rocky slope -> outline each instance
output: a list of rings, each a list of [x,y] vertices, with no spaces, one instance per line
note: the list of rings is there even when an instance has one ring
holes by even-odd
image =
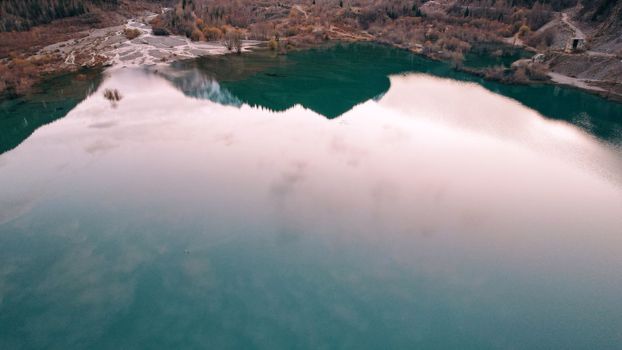
[[[585,2],[585,6],[579,15],[579,19],[594,25],[596,30],[593,36],[593,49],[622,56],[622,1],[612,0],[597,0]]]

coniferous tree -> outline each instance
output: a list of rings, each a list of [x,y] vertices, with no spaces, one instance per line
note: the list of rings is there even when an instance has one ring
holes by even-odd
[[[114,7],[119,4],[119,0],[0,0],[0,31],[20,31],[27,30],[36,25],[48,23],[53,20],[68,17],[81,15],[88,11],[89,4],[108,7]]]

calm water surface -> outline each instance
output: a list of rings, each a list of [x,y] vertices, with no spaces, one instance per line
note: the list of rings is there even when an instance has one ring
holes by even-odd
[[[378,46],[353,45],[312,50],[275,58],[266,53],[237,57],[220,57],[182,63],[159,71],[122,69],[107,72],[98,90],[61,115],[50,114],[35,98],[25,99],[19,107],[4,101],[1,125],[3,152],[0,156],[0,349],[151,349],[155,348],[292,349],[621,349],[622,339],[622,106],[577,91],[549,86],[509,86],[483,82],[404,52]],[[118,88],[124,98],[114,106],[102,96],[106,88]],[[31,119],[55,121],[42,127],[26,129]]]

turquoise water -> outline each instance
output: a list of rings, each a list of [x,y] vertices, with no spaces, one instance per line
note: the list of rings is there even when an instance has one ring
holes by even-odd
[[[529,58],[533,56],[533,53],[517,48],[496,45],[492,45],[488,47],[475,48],[465,55],[464,65],[471,68],[483,68],[499,66],[510,67],[512,63],[520,59]]]
[[[578,91],[548,86],[510,86],[484,82],[454,71],[444,65],[381,46],[335,46],[274,57],[267,53],[206,59],[161,69],[110,69],[92,94],[85,94],[65,116],[27,133],[0,155],[0,349],[203,349],[380,349],[619,349],[622,342],[622,215],[622,164],[620,106]],[[103,97],[105,89],[118,89],[123,97],[116,105]],[[14,108],[5,117],[14,120],[31,115]]]
[[[101,80],[100,71],[93,70],[80,73],[68,74],[53,78],[40,84],[29,94],[22,97],[10,99],[0,99],[0,154],[13,149],[40,127],[63,117],[90,93],[96,89]]]
[[[198,60],[176,63],[176,69],[189,71],[183,80],[177,72],[174,80],[182,90],[191,96],[200,96],[210,89],[197,82],[204,82],[197,77],[212,78],[235,97],[220,102],[238,104],[242,102],[279,111],[287,109],[299,103],[331,119],[337,117],[359,103],[379,97],[390,88],[388,75],[412,72],[419,72],[462,81],[478,83],[491,91],[514,99],[549,118],[567,121],[599,137],[619,144],[622,139],[622,104],[609,102],[597,96],[578,90],[545,84],[528,86],[503,84],[489,81],[452,69],[447,63],[431,61],[405,51],[372,44],[336,45],[327,48],[294,52],[286,56],[276,56],[269,52],[257,53],[251,56],[206,57]]]

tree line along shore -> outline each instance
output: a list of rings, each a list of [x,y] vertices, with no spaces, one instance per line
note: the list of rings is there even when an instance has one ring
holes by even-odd
[[[622,2],[605,0],[295,0],[6,0],[0,4],[0,72],[4,78],[0,82],[0,92],[18,96],[47,74],[105,64],[96,60],[67,65],[67,56],[51,54],[39,55],[39,49],[53,43],[86,36],[89,30],[121,25],[129,18],[140,16],[148,11],[159,14],[149,19],[154,35],[180,35],[195,41],[220,42],[232,51],[240,51],[240,40],[245,39],[264,41],[270,49],[282,54],[290,50],[311,47],[330,40],[351,41],[374,41],[407,49],[434,59],[449,61],[456,67],[495,80],[514,83],[527,83],[535,81],[547,81],[555,74],[568,77],[567,82],[577,81],[608,97],[619,99],[622,95],[622,45],[615,42],[622,30],[619,19],[622,12]],[[518,47],[532,51],[537,59],[523,61],[509,67],[499,66],[476,70],[463,65],[466,54],[510,55]],[[129,41],[140,34],[127,27],[124,32]]]

